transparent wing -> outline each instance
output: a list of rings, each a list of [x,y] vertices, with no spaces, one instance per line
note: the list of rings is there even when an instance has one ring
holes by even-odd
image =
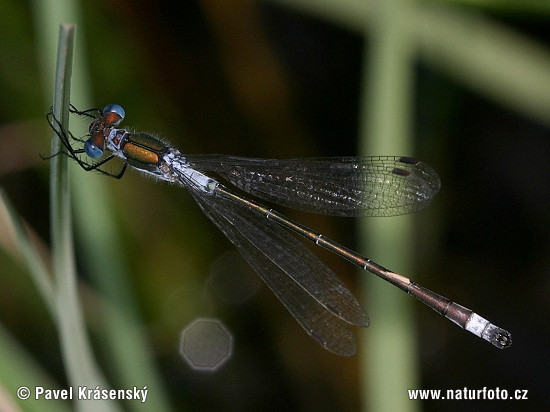
[[[348,325],[368,326],[368,315],[338,277],[301,243],[282,228],[262,215],[243,206],[216,196],[207,196],[191,188],[191,193],[203,211],[230,240],[310,336],[331,352],[345,356],[351,356],[355,351],[355,339]]]
[[[296,209],[337,216],[392,216],[410,213],[425,208],[439,191],[440,180],[436,172],[428,165],[413,158],[392,156],[278,159],[260,159],[219,155],[185,155],[186,159],[192,167],[205,172],[215,172],[239,188],[253,195],[271,202]]]

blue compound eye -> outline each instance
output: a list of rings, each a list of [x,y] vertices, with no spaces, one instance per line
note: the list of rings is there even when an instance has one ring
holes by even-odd
[[[123,121],[125,116],[125,112],[124,110],[120,105],[116,104],[108,104],[103,110],[103,115],[104,119],[107,116],[112,119],[112,116],[115,115],[116,120],[111,120],[110,124],[113,126],[117,126]]]
[[[98,158],[102,156],[103,152],[103,150],[98,147],[92,140],[93,139],[88,139],[85,143],[84,145],[84,149],[87,155],[92,158]]]

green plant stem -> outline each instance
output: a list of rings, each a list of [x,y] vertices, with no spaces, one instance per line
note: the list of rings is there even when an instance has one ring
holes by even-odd
[[[51,275],[38,252],[31,242],[25,228],[3,188],[0,188],[0,220],[7,226],[6,233],[0,241],[6,249],[10,249],[9,244],[15,246],[17,250],[11,250],[14,254],[19,252],[23,261],[26,265],[37,288],[51,316],[55,320],[55,311],[54,288],[53,282]]]
[[[74,213],[74,223],[82,249],[86,251],[78,260],[86,272],[95,291],[106,304],[101,314],[96,312],[94,316],[99,341],[111,370],[113,383],[119,388],[148,385],[149,390],[146,407],[158,411],[169,410],[167,397],[150,349],[147,336],[141,325],[129,275],[129,271],[120,247],[123,242],[116,230],[117,225],[113,214],[114,202],[108,190],[107,180],[91,173],[85,173],[72,162],[68,162],[73,176],[70,183]],[[52,76],[51,69],[55,46],[52,35],[61,21],[80,21],[80,2],[61,0],[35,0],[33,4],[39,43],[37,50],[48,91]],[[71,100],[77,107],[86,108],[93,106],[86,51],[84,47],[85,41],[80,40],[76,57],[75,55]],[[143,410],[144,404],[133,402],[127,404],[131,410]]]
[[[108,388],[107,384],[95,362],[87,335],[84,319],[78,296],[77,281],[74,256],[71,208],[69,185],[68,158],[64,156],[54,156],[51,163],[51,193],[52,257],[55,286],[57,321],[63,359],[69,382],[73,388],[84,387],[94,388],[98,386]],[[64,126],[68,128],[70,89],[75,30],[75,26],[70,24],[61,24],[56,69],[54,105],[54,113]],[[81,401],[75,401],[79,411],[118,410],[114,401]],[[60,149],[60,141],[54,137],[52,145],[53,154],[58,153]]]
[[[388,0],[378,3],[373,12],[371,28],[370,56],[364,58],[363,81],[361,155],[408,155],[412,153],[411,129],[411,94],[414,62],[409,42],[407,16],[411,4],[410,0]],[[364,341],[360,346],[360,355],[362,359],[363,400],[366,411],[414,411],[419,406],[406,399],[406,390],[418,386],[415,335],[411,312],[411,299],[385,282],[372,276],[367,277],[362,273],[364,305],[372,316],[371,329],[362,332]],[[360,239],[365,255],[384,266],[405,274],[410,274],[413,266],[410,246],[412,219],[409,215],[391,218],[362,220],[360,227]]]
[[[41,367],[24,351],[19,343],[0,324],[0,394],[4,389],[6,394],[8,394],[15,398],[17,391],[21,386],[25,386],[31,389],[31,395],[29,399],[23,400],[17,399],[18,405],[22,411],[35,412],[67,412],[71,410],[66,403],[40,400],[34,399],[34,388],[39,387],[47,389],[64,389],[41,369]],[[16,407],[10,408],[15,402],[7,404],[10,400],[10,396],[0,396],[0,411],[17,411]]]

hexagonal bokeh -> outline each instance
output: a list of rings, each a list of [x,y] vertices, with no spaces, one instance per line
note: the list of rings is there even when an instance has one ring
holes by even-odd
[[[232,335],[219,319],[211,318],[199,318],[194,321],[182,331],[180,346],[180,353],[189,366],[195,370],[210,371],[214,371],[221,367],[232,355],[233,339]]]

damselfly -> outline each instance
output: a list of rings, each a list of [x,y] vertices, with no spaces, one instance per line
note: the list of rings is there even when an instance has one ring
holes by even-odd
[[[406,277],[391,271],[274,210],[231,190],[205,173],[213,172],[226,179],[239,189],[265,200],[293,208],[336,216],[391,216],[409,213],[425,208],[440,189],[440,178],[430,166],[413,158],[389,156],[288,159],[282,160],[249,158],[220,155],[184,155],[172,146],[153,136],[117,128],[126,116],[123,107],[112,103],[104,108],[79,111],[71,106],[71,113],[90,118],[89,134],[84,139],[78,138],[65,129],[51,111],[46,118],[64,146],[62,153],[72,158],[85,170],[94,170],[121,179],[128,166],[155,178],[175,183],[187,188],[207,217],[225,234],[311,337],[332,353],[349,356],[355,352],[355,339],[348,325],[368,327],[368,315],[340,279],[310,251],[289,232],[300,235],[398,287],[463,328],[501,348],[511,346],[511,335],[470,310],[413,282]],[[121,165],[114,171],[107,171],[103,166],[116,161]]]

